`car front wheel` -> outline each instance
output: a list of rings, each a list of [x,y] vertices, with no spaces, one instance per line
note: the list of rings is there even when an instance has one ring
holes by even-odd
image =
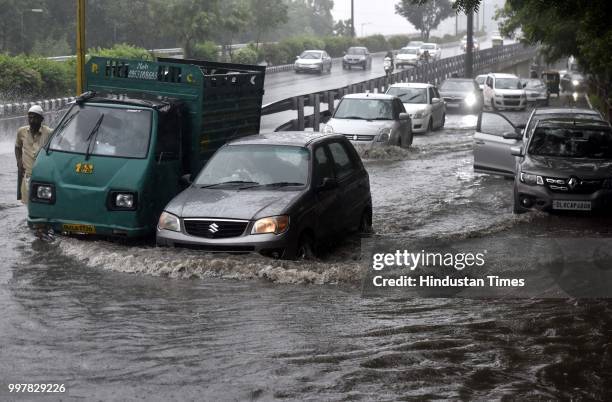
[[[312,237],[307,233],[303,233],[300,237],[298,243],[295,254],[294,259],[302,261],[307,260],[313,260],[315,256],[314,247],[314,241]]]

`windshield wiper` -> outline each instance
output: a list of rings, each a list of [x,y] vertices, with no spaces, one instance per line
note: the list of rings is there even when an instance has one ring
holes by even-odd
[[[264,186],[269,187],[279,187],[298,186],[303,186],[304,184],[305,183],[293,182],[278,182],[274,183],[269,183]]]
[[[347,119],[354,119],[365,120],[365,118],[358,116],[341,116],[343,117],[336,116],[336,118]]]
[[[77,110],[76,112],[71,115],[61,122],[61,123],[53,132],[53,134],[51,138],[49,138],[48,142],[47,142],[45,150],[47,155],[49,155],[50,146],[52,137],[59,133],[70,123],[79,112],[80,114],[80,110]],[[62,136],[58,142],[58,147],[61,140],[62,142],[63,137]]]
[[[260,183],[252,181],[227,181],[223,182],[217,183],[201,186],[199,187],[202,188],[209,188],[221,185],[241,184],[248,184],[259,185]]]
[[[85,160],[88,160],[91,154],[95,148],[95,141],[100,127],[105,116],[104,112],[97,121],[91,132],[89,134],[86,140],[88,143],[85,155]],[[94,146],[92,147],[91,145],[93,142]]]

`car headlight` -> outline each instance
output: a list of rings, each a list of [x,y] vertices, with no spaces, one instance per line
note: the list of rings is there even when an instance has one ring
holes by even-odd
[[[377,141],[380,142],[387,142],[391,133],[391,128],[383,128],[379,131],[379,135]]]
[[[470,94],[466,96],[465,101],[466,105],[471,106],[473,106],[476,102],[476,96],[472,93],[470,93]]]
[[[32,182],[31,187],[30,200],[34,202],[53,204],[55,201],[55,189],[54,185],[47,183],[42,183]]]
[[[328,124],[325,124],[323,128],[323,134],[327,135],[331,135],[334,134],[334,131],[332,126]]]
[[[422,110],[415,112],[412,117],[414,118],[412,119],[421,119],[425,117],[426,113],[426,111],[424,110]]]
[[[572,82],[573,86],[577,86],[579,85],[579,81],[577,80],[573,80]]]
[[[256,221],[250,234],[268,234],[273,233],[277,235],[283,233],[288,229],[289,225],[289,216],[284,215],[280,216],[276,216],[263,218]]]
[[[178,232],[180,232],[180,219],[176,215],[163,211],[159,218],[158,225],[158,229],[163,230],[168,230]]]
[[[528,185],[544,185],[544,182],[542,176],[525,173],[521,172],[520,175],[520,181]]]
[[[117,191],[110,191],[107,205],[109,210],[137,210],[137,193],[128,191],[115,190]]]

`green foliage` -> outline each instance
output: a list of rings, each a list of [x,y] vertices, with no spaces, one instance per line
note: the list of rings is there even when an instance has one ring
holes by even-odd
[[[331,57],[341,57],[348,48],[357,44],[357,42],[354,38],[345,36],[331,36],[323,38],[325,45],[325,49]]]
[[[277,44],[263,44],[259,49],[259,59],[265,61],[269,65],[274,65],[287,64],[291,62],[295,59],[295,56],[291,56],[286,49],[282,47]]]
[[[250,47],[245,47],[238,50],[233,53],[232,62],[240,64],[257,64],[258,54],[256,50]]]
[[[192,51],[192,57],[196,59],[212,61],[218,61],[219,58],[218,53],[218,49],[217,45],[213,42],[209,41],[201,42],[195,44]]]
[[[368,48],[370,52],[378,52],[392,50],[391,46],[383,35],[377,34],[379,35],[373,35],[365,37],[358,38],[358,42],[359,44]]]
[[[32,54],[39,56],[49,57],[61,55],[61,56],[68,55],[72,54],[72,50],[66,39],[66,35],[64,37],[56,39],[51,37],[48,37],[40,40],[35,43],[31,51]]]
[[[352,35],[351,25],[351,21],[352,20],[349,19],[345,20],[340,20],[334,24],[334,34],[338,36],[342,36],[351,37]]]
[[[45,58],[35,57],[20,57],[16,59],[21,60],[26,67],[37,72],[40,76],[42,81],[42,85],[39,91],[36,95],[40,98],[48,98],[63,97],[74,91],[75,83],[75,71],[68,63],[52,61]]]
[[[117,44],[110,48],[97,48],[89,49],[88,54],[91,56],[96,56],[118,58],[138,60],[146,60],[151,61],[154,59],[150,52],[146,49],[137,47],[127,44]]]
[[[395,7],[396,13],[404,17],[417,29],[421,31],[421,35],[424,40],[428,39],[431,31],[438,27],[440,22],[454,14],[453,8],[448,0],[427,1],[421,0],[401,0]]]
[[[401,48],[406,46],[414,37],[412,37],[408,35],[394,35],[390,37],[389,36],[388,42],[392,49],[401,49]]]
[[[0,71],[3,71],[0,75],[0,98],[5,102],[36,98],[40,93],[43,86],[43,81],[40,73],[31,68],[29,68],[22,58],[12,57],[0,53]]]

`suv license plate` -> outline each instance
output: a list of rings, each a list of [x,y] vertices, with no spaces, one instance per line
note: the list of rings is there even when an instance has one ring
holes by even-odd
[[[95,226],[93,225],[79,224],[63,224],[62,226],[62,230],[66,232],[82,234],[94,234],[96,233]]]
[[[581,201],[557,200],[553,200],[553,209],[560,210],[569,210],[590,211],[591,209],[591,201]]]

